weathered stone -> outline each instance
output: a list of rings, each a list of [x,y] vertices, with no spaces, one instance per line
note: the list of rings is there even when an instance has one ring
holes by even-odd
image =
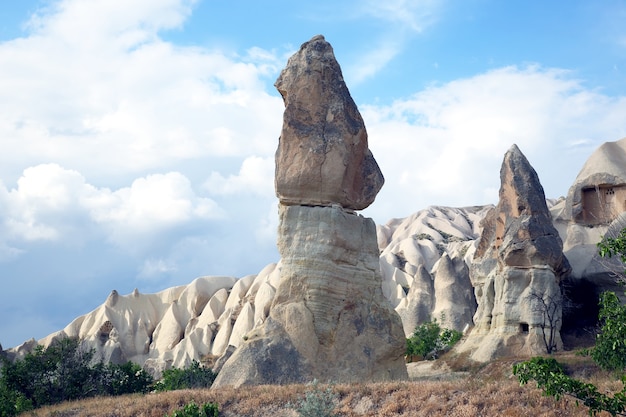
[[[282,204],[321,205],[339,204],[345,208],[359,210],[369,206],[384,183],[384,178],[368,146],[367,134],[364,123],[344,81],[340,67],[335,58],[331,45],[320,35],[303,44],[298,52],[291,57],[275,84],[285,103],[283,126],[276,155],[276,170],[275,183],[277,196]]]
[[[616,219],[618,215],[626,210],[626,137],[618,141],[604,143],[588,158],[568,193],[565,211],[566,217],[579,224],[589,226],[606,225]]]
[[[248,334],[247,338],[224,366],[214,386],[299,382],[314,380],[341,382],[406,378],[406,368],[403,359],[405,341],[400,318],[382,295],[374,222],[338,207],[281,206],[278,247],[282,257],[281,278],[267,320]],[[285,367],[292,370],[285,373]]]
[[[432,277],[425,268],[423,264],[420,264],[411,286],[405,299],[396,309],[401,318],[405,334],[408,338],[413,333],[418,325],[431,320],[434,303],[434,285]]]
[[[562,241],[554,226],[538,176],[518,147],[513,145],[505,155],[500,174],[501,182],[498,206],[488,213],[483,223],[483,231],[478,244],[470,274],[478,305],[474,318],[475,328],[458,351],[472,351],[472,359],[486,361],[496,357],[517,354],[531,355],[545,352],[544,333],[548,339],[551,330],[555,330],[555,342],[557,350],[563,346],[560,338],[561,316],[561,297],[560,280],[569,273],[569,264],[562,251]],[[556,303],[552,320],[546,320],[543,303]]]
[[[452,261],[445,252],[441,257],[434,269],[434,288],[435,304],[432,313],[432,318],[438,320],[442,327],[461,331],[467,326],[473,324],[473,316],[476,310],[476,304],[467,266],[462,260]]]

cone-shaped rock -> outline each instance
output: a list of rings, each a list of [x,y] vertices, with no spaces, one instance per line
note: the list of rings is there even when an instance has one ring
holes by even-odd
[[[246,340],[224,365],[213,386],[309,382],[315,379],[327,382],[345,382],[407,378],[404,360],[405,338],[400,317],[383,295],[375,222],[353,212],[370,205],[384,180],[368,148],[364,125],[345,85],[330,45],[320,36],[316,36],[291,57],[276,84],[285,100],[284,124],[277,154],[276,189],[280,198],[279,213],[278,246],[281,257],[280,278],[267,320],[247,335]]]
[[[605,142],[591,155],[579,173],[568,194],[566,212],[569,218],[580,224],[592,226],[597,225],[606,225],[617,218],[620,213],[626,211],[626,137],[614,142]]]
[[[275,85],[283,97],[285,106],[283,126],[276,155],[276,170],[275,183],[277,196],[282,204],[321,205],[339,204],[344,208],[360,210],[369,206],[384,183],[383,175],[369,149],[365,125],[344,81],[340,67],[335,58],[331,45],[320,35],[304,43],[298,52],[290,58],[286,67],[281,73]]]
[[[569,264],[563,255],[561,238],[554,227],[546,202],[543,188],[535,171],[517,146],[513,145],[505,155],[500,174],[501,182],[498,205],[488,213],[483,221],[483,231],[478,244],[470,274],[478,305],[474,318],[475,328],[459,350],[470,350],[474,359],[484,361],[500,356],[513,355],[532,355],[546,352],[546,341],[558,350],[562,345],[560,337],[562,299],[559,284],[562,277],[569,272]]]

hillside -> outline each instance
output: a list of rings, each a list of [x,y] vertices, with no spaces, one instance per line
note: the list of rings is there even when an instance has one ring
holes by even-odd
[[[449,366],[454,369],[470,371],[463,376],[448,380],[437,380],[441,375],[418,380],[380,383],[365,383],[343,384],[332,386],[340,399],[335,411],[343,417],[380,417],[425,415],[434,417],[453,416],[545,416],[578,417],[589,416],[584,406],[577,407],[574,399],[564,398],[559,401],[544,396],[533,385],[521,386],[511,374],[511,367],[515,360],[498,360],[473,369],[465,369],[459,359],[448,359]],[[266,385],[242,389],[224,388],[208,390],[189,390],[106,398],[97,398],[42,408],[27,415],[66,417],[82,416],[87,417],[162,417],[192,400],[199,404],[209,401],[219,403],[220,416],[294,417],[298,414],[288,407],[288,403],[297,403],[310,387],[302,385],[270,386]],[[598,370],[591,360],[569,353],[562,353],[557,356],[573,376],[586,379],[599,386],[601,390],[614,391],[622,387],[606,373]],[[432,364],[434,368],[445,369],[444,358],[440,362]]]

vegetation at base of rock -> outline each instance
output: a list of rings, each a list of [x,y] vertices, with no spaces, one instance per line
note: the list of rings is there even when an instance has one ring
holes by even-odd
[[[339,383],[332,386],[339,399],[333,412],[344,417],[378,417],[413,416],[446,417],[452,416],[563,417],[587,417],[588,413],[586,407],[576,407],[574,398],[567,396],[557,401],[552,397],[543,396],[541,390],[531,385],[521,387],[516,378],[512,378],[511,369],[515,362],[526,359],[499,359],[483,365],[466,362],[464,358],[449,354],[439,359],[453,370],[465,369],[469,373],[450,380],[421,378],[417,381],[400,381]],[[264,385],[241,388],[227,387],[208,389],[166,391],[141,396],[137,394],[113,397],[100,397],[48,406],[35,410],[38,417],[112,417],[163,417],[171,414],[193,400],[198,405],[208,402],[219,404],[219,416],[246,416],[263,417],[298,416],[297,412],[286,404],[298,404],[311,385],[295,384],[291,385]],[[595,383],[600,392],[613,392],[621,389],[621,383],[595,365],[590,357],[582,357],[570,352],[558,352],[555,357],[565,365],[567,375]]]
[[[598,366],[606,370],[622,373],[621,379],[622,389],[610,396],[601,392],[595,385],[577,380],[568,376],[564,373],[563,368],[555,359],[536,357],[524,362],[514,365],[513,372],[518,378],[522,386],[532,380],[536,381],[537,387],[543,389],[544,395],[553,396],[558,400],[564,395],[572,396],[589,408],[590,416],[605,411],[614,416],[623,415],[626,410],[626,375],[622,375],[626,367],[626,306],[622,305],[615,292],[603,292],[600,297],[600,309],[599,313],[600,331],[597,336],[595,347],[587,351]],[[617,238],[603,238],[598,245],[598,252],[603,257],[619,255],[622,262],[626,262],[626,229],[622,229]]]
[[[304,397],[300,399],[298,405],[293,407],[301,417],[338,417],[339,415],[333,413],[340,397],[333,391],[332,386],[329,386],[325,389],[320,388],[318,380],[314,380],[310,385],[309,389],[305,392]]]
[[[95,396],[148,392],[154,379],[138,365],[131,362],[119,365],[94,361],[94,350],[83,350],[78,339],[66,338],[56,341],[46,348],[39,346],[23,358],[14,362],[4,359],[0,371],[0,417],[12,416],[45,405]]]
[[[183,389],[204,388],[210,387],[214,381],[217,375],[209,368],[203,367],[199,362],[194,360],[189,367],[182,369],[176,368],[168,369],[163,372],[162,379],[154,384],[155,391],[167,391]]]
[[[218,417],[219,413],[219,408],[217,404],[210,402],[205,403],[201,406],[197,405],[193,400],[191,402],[185,405],[182,409],[174,411],[171,415],[167,415],[166,417]]]
[[[622,389],[610,396],[599,391],[595,385],[577,380],[565,374],[562,366],[553,358],[534,357],[530,360],[514,365],[513,372],[518,378],[522,386],[532,380],[536,381],[537,387],[543,389],[544,395],[553,396],[558,400],[564,395],[572,396],[589,408],[590,415],[594,415],[601,411],[605,411],[614,416],[623,415],[626,410],[626,374],[621,377]],[[591,356],[598,366],[603,369],[616,372],[623,372],[626,366],[626,307],[621,304],[615,293],[611,292],[606,292],[600,295],[600,309],[599,316],[601,327],[595,345],[592,349],[585,349],[581,354]]]
[[[591,351],[591,355],[595,362],[602,368],[607,370],[623,372],[626,367],[626,306],[622,305],[614,292],[603,292],[600,297],[600,307],[599,318],[601,329],[597,337],[595,346]]]
[[[406,356],[420,356],[423,360],[436,359],[442,353],[453,347],[462,337],[462,333],[456,330],[443,328],[440,326],[436,319],[418,325],[411,336],[407,339]]]
[[[513,372],[518,378],[521,384],[525,385],[531,380],[536,381],[537,387],[543,389],[544,395],[554,397],[558,400],[565,395],[572,396],[589,408],[589,412],[592,416],[602,411],[606,411],[613,416],[622,415],[626,408],[626,377],[622,378],[623,389],[612,396],[601,393],[595,385],[572,378],[565,374],[562,366],[553,358],[534,357],[530,360],[513,365]]]

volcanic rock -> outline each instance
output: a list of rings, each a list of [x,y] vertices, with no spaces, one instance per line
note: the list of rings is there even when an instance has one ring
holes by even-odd
[[[479,361],[487,361],[499,356],[516,354],[529,355],[545,353],[544,336],[548,338],[553,329],[555,349],[563,347],[560,337],[562,297],[559,282],[569,271],[568,260],[563,256],[561,239],[553,224],[541,184],[535,171],[517,146],[513,145],[505,155],[500,174],[501,182],[498,205],[485,216],[482,235],[479,240],[470,274],[478,305],[474,319],[475,327],[465,342],[458,350],[468,350],[472,352],[472,358]],[[548,321],[542,303],[554,308],[552,319]]]
[[[344,81],[340,67],[335,58],[331,45],[320,34],[302,45],[299,51],[291,57],[275,84],[283,98],[285,106],[283,125],[276,156],[275,188],[281,204],[318,205],[338,204],[347,209],[361,210],[369,206],[384,183],[384,178],[368,146],[367,134],[364,123]]]
[[[368,149],[364,124],[345,84],[331,47],[322,36],[316,36],[291,57],[275,85],[285,100],[285,115],[276,158],[276,191],[280,201],[279,212],[278,248],[282,258],[279,283],[266,320],[246,335],[246,339],[222,367],[213,386],[261,384],[301,383],[313,380],[343,382],[408,378],[404,358],[405,342],[401,319],[383,296],[375,223],[353,212],[372,203],[383,182],[382,174]]]

